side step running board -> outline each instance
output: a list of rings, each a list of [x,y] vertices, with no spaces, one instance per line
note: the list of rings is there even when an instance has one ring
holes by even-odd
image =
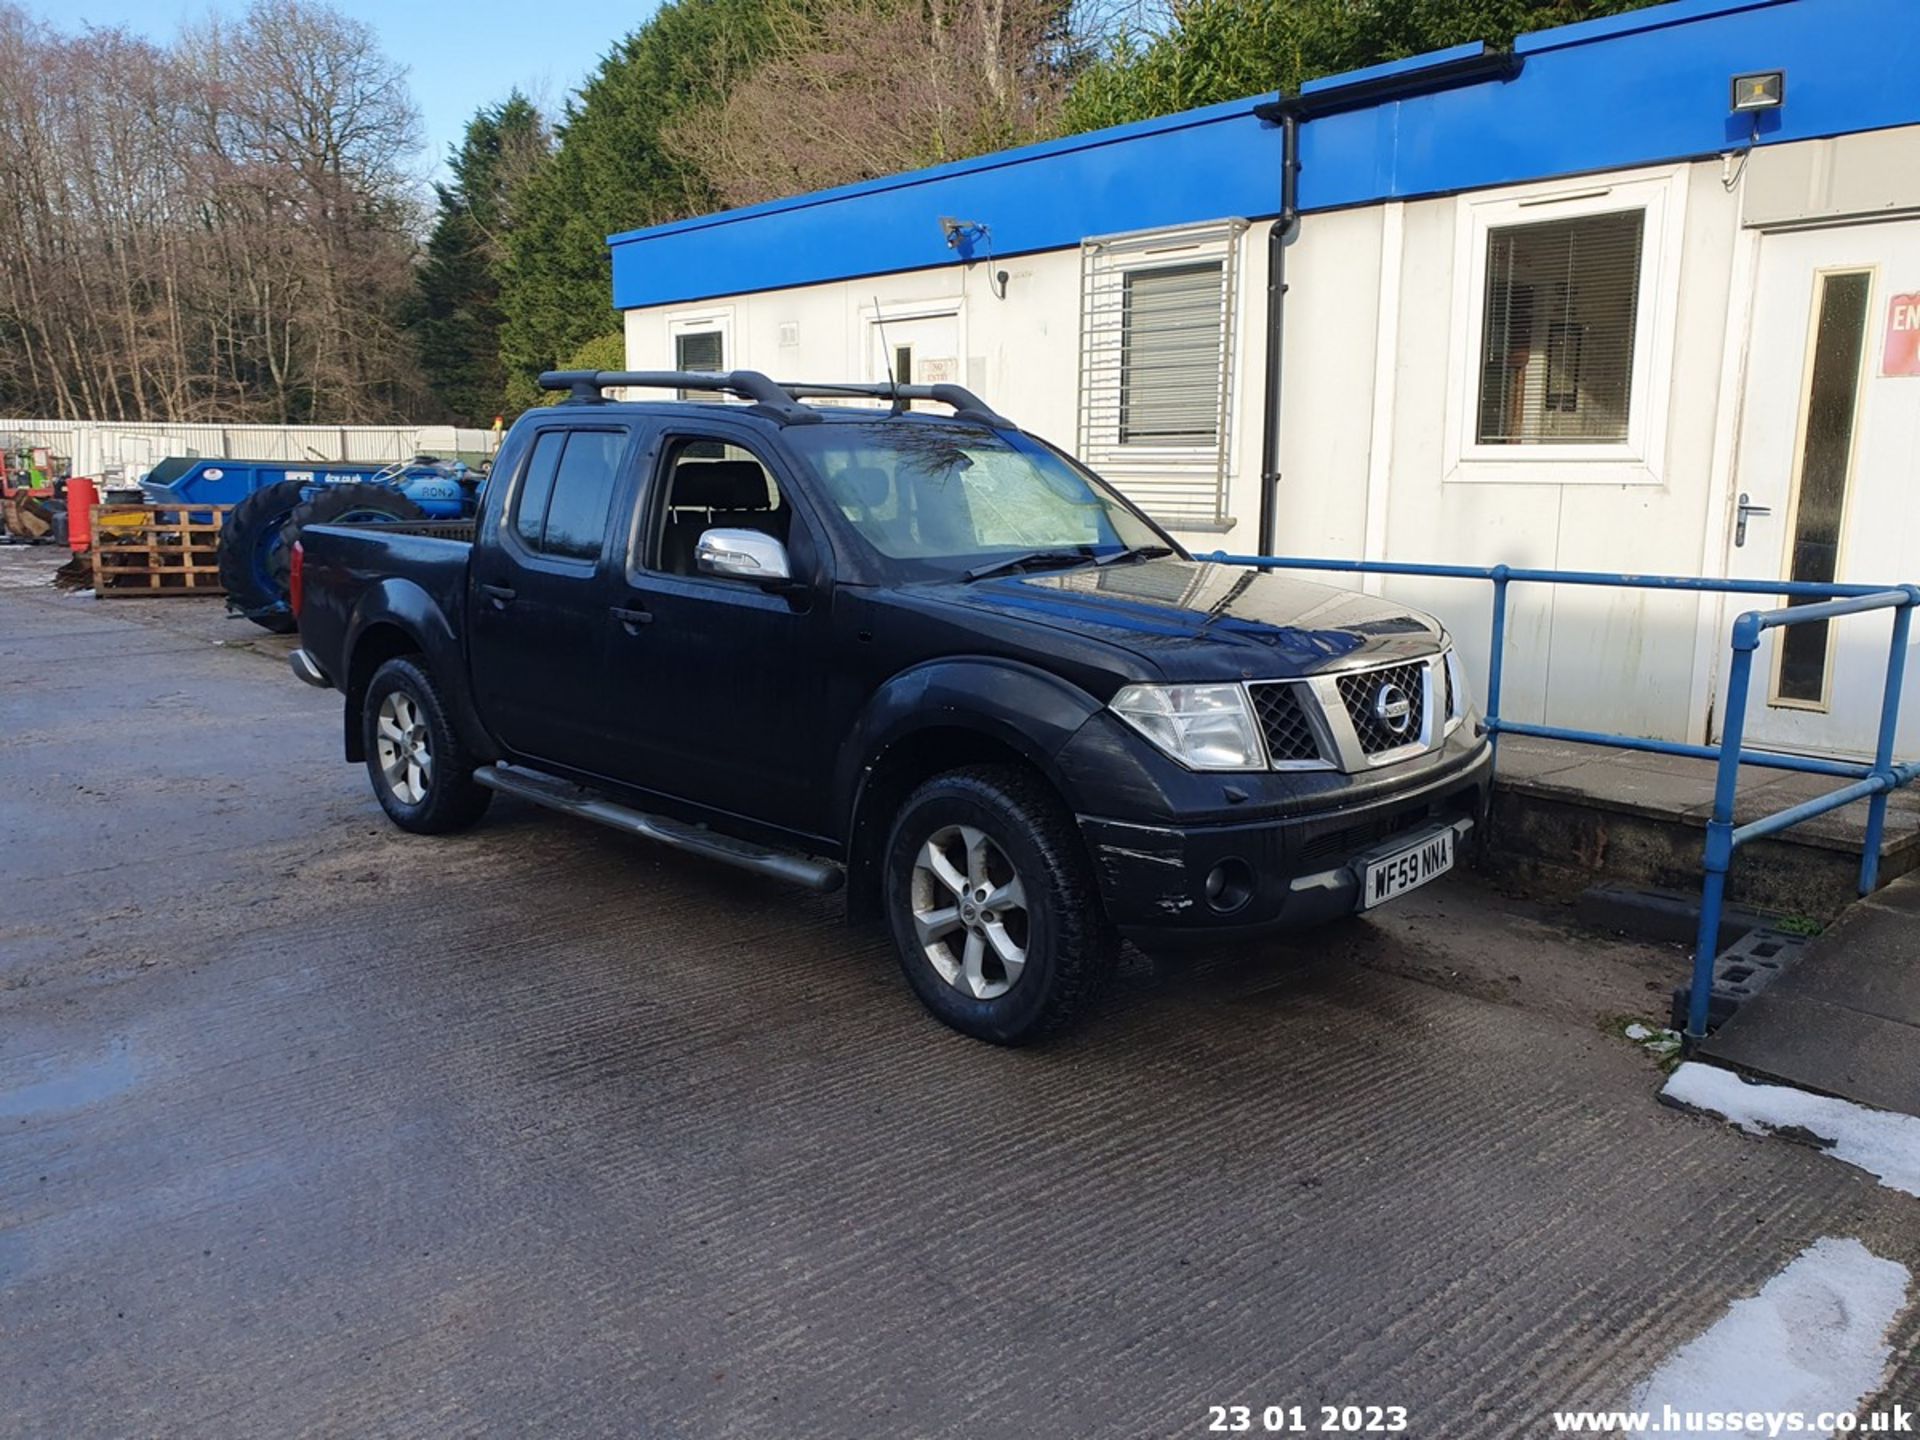
[[[702,827],[644,813],[605,798],[570,782],[514,767],[498,765],[476,769],[472,779],[487,788],[722,862],[821,892],[835,891],[844,883],[844,872],[837,864],[796,854],[756,846]]]

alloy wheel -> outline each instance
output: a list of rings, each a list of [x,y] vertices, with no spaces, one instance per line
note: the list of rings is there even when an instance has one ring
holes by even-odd
[[[420,707],[412,697],[396,689],[382,700],[376,717],[376,750],[381,773],[390,790],[403,804],[416,805],[425,800],[432,777],[432,757],[429,731]]]
[[[972,826],[954,825],[935,830],[916,855],[911,881],[910,901],[916,937],[928,962],[947,984],[973,999],[993,1000],[1009,992],[1024,973],[1030,936],[1030,915],[1021,877],[1003,848],[985,832]]]

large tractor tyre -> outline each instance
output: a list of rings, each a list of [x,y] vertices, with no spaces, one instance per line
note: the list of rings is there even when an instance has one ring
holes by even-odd
[[[484,814],[494,793],[472,780],[475,763],[455,729],[446,704],[421,656],[405,656],[385,661],[370,679],[360,718],[367,770],[378,801],[396,826],[417,834],[447,834],[469,827]]]
[[[936,776],[912,792],[895,821],[884,859],[884,900],[903,970],[918,998],[940,1021],[969,1036],[1003,1045],[1032,1044],[1065,1030],[1090,1007],[1116,968],[1119,943],[1104,913],[1094,876],[1071,816],[1038,776],[1010,765],[978,765]]]
[[[231,609],[274,633],[292,633],[297,627],[287,602],[290,544],[283,543],[287,523],[303,501],[304,482],[282,481],[251,493],[229,512],[220,539],[218,570]]]
[[[298,507],[288,521],[284,534],[288,555],[304,529],[311,525],[336,524],[388,521],[417,521],[425,518],[425,511],[401,491],[386,485],[370,483],[328,485],[312,499]]]

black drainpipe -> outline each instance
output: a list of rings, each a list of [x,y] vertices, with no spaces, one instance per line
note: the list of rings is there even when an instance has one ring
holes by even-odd
[[[1281,100],[1276,107],[1282,131],[1281,213],[1269,226],[1266,310],[1266,400],[1263,416],[1260,502],[1258,516],[1258,552],[1264,556],[1276,553],[1277,489],[1280,478],[1280,418],[1282,401],[1283,329],[1286,290],[1285,251],[1298,227],[1297,184],[1299,167],[1297,98]]]
[[[1299,123],[1306,118],[1489,80],[1511,81],[1523,66],[1522,56],[1483,52],[1401,74],[1381,76],[1305,95],[1283,96],[1255,107],[1256,116],[1278,123],[1282,132],[1281,209],[1268,231],[1268,261],[1265,407],[1263,413],[1258,553],[1271,556],[1277,552],[1277,488],[1281,477],[1280,458],[1284,303],[1286,293],[1285,250],[1298,233]]]

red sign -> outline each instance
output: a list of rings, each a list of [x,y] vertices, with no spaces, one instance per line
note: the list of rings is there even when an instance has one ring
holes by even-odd
[[[1920,376],[1920,292],[1892,295],[1889,306],[1881,370],[1882,376]]]

